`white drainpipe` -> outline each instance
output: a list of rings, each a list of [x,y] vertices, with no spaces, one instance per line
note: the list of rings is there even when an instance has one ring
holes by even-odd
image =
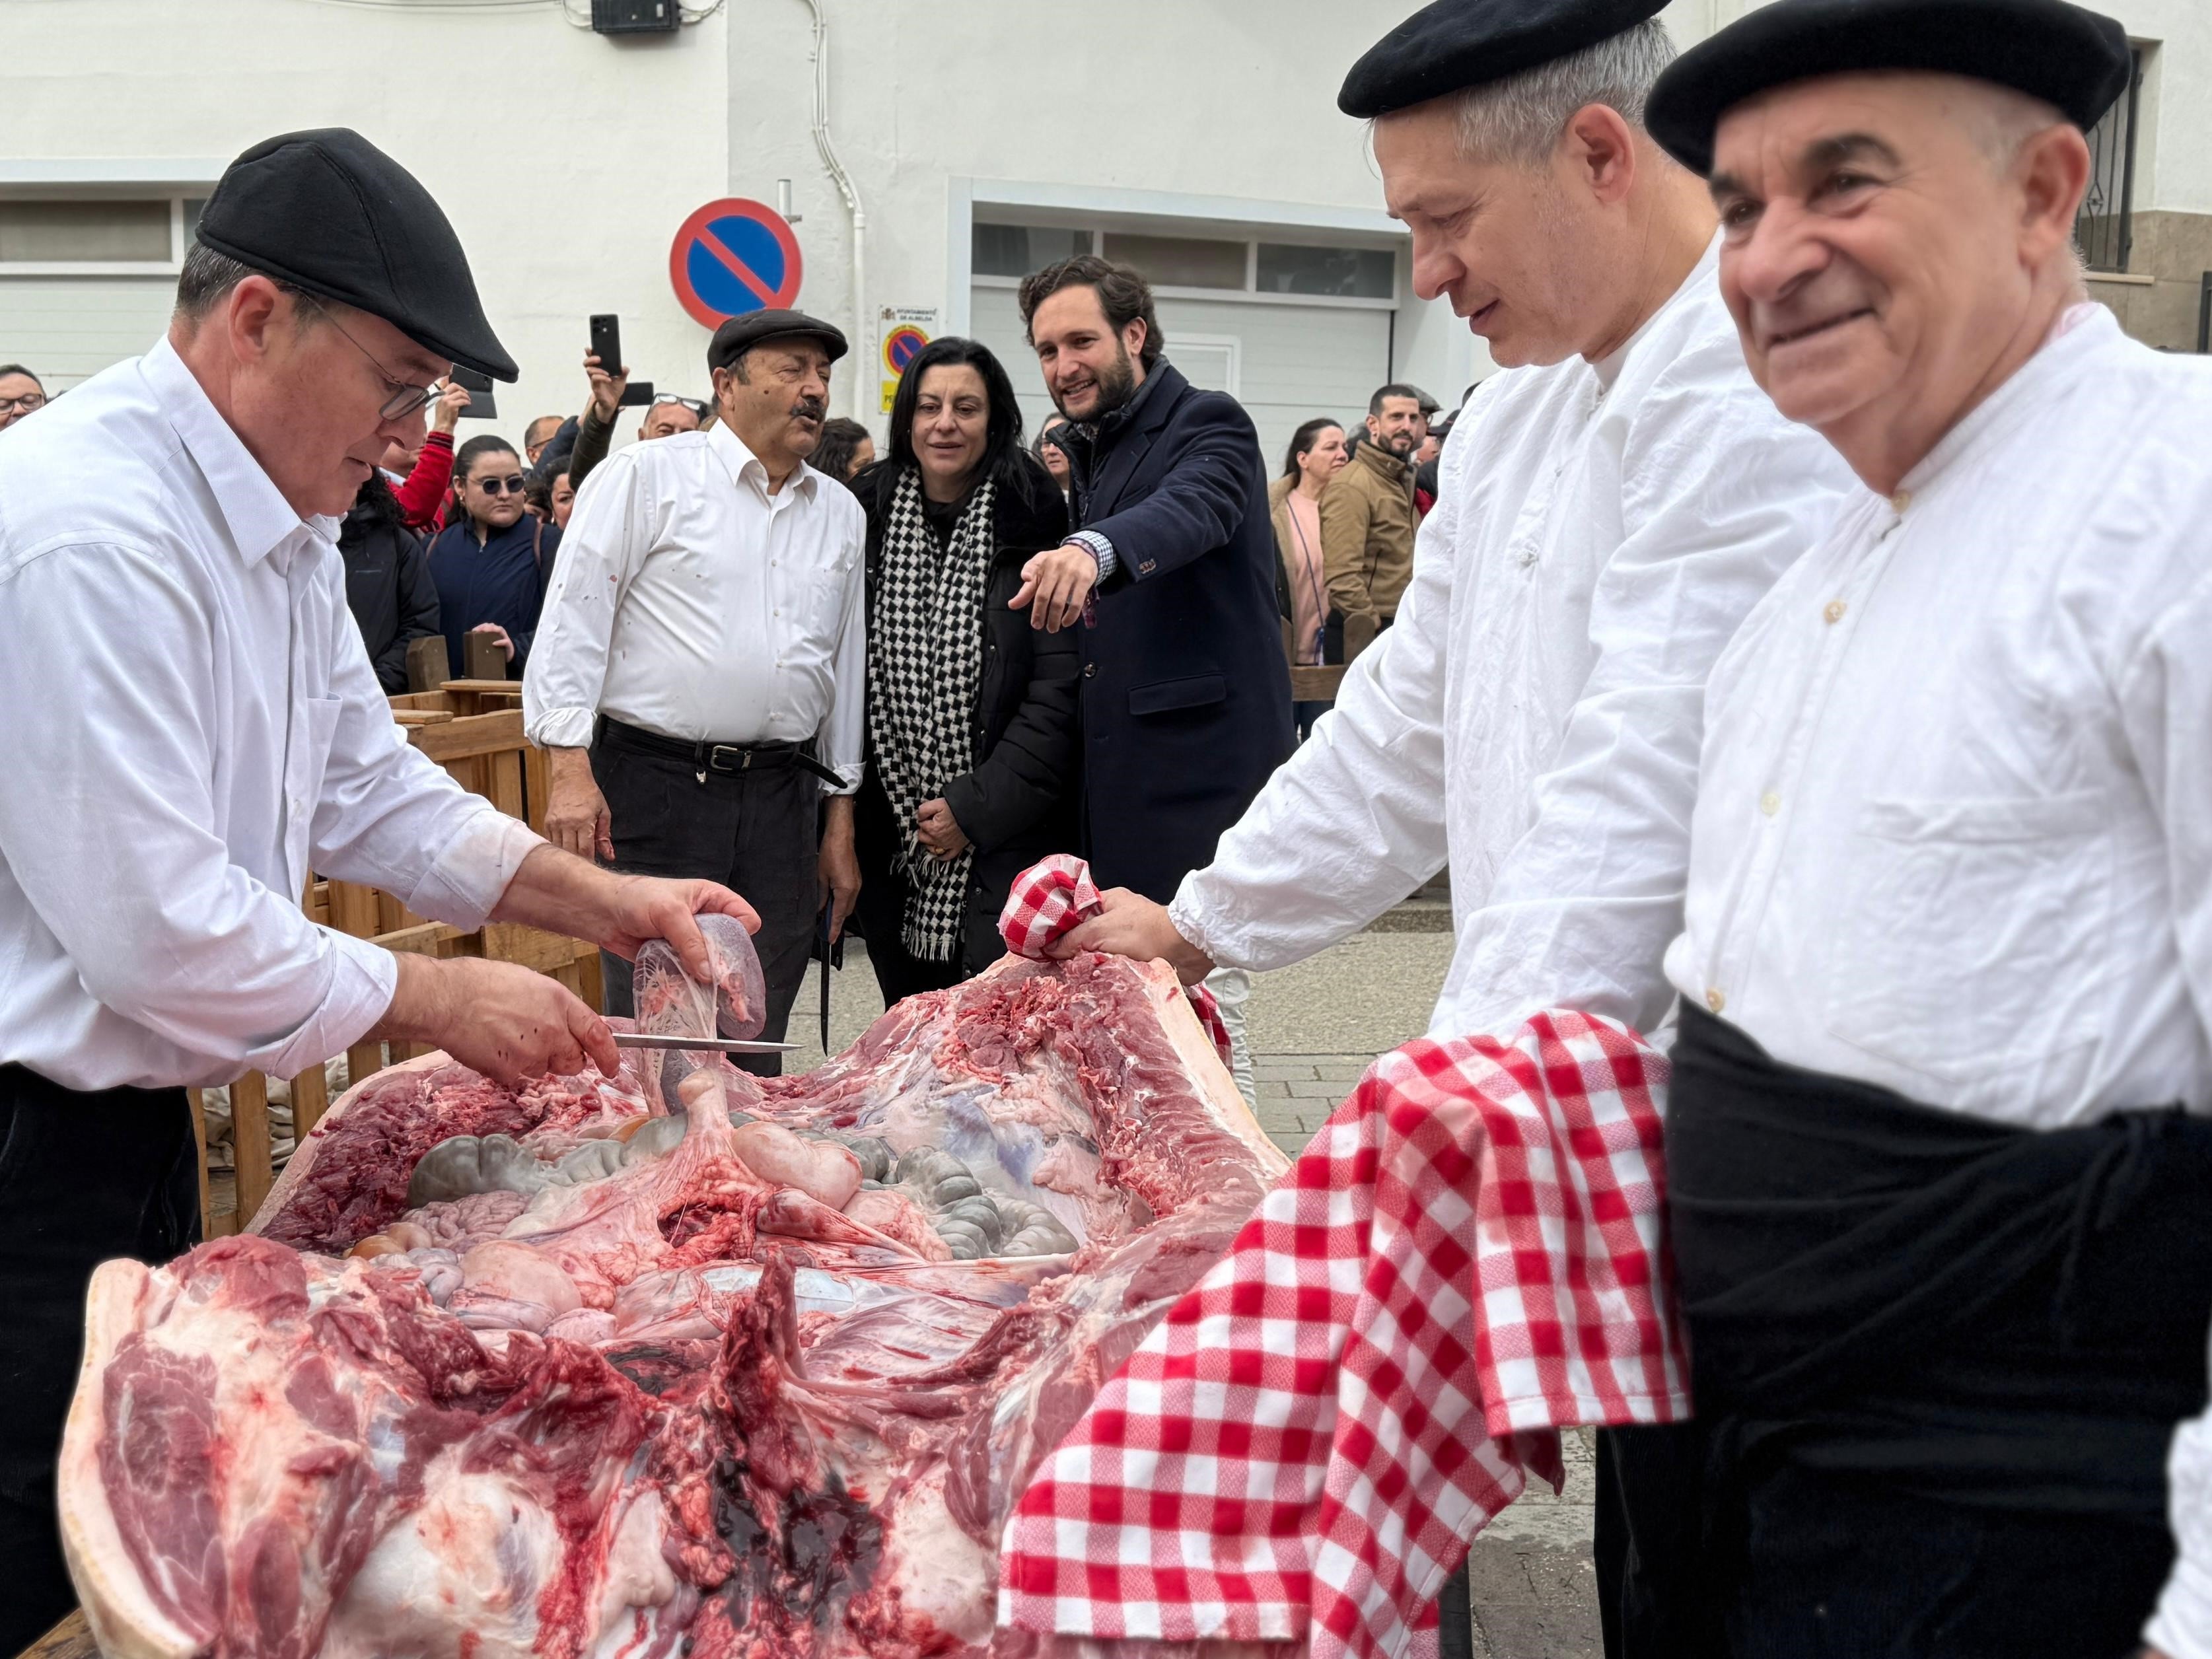
[[[814,82],[812,135],[818,151],[849,212],[852,243],[853,323],[849,377],[852,417],[872,426],[869,392],[874,379],[875,344],[872,319],[867,302],[865,274],[865,215],[857,188],[836,153],[830,130],[828,27],[821,0],[803,0],[813,15]]]

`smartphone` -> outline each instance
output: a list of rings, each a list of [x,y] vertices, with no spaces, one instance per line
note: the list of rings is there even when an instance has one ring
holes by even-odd
[[[653,383],[647,381],[633,381],[626,384],[624,391],[618,403],[618,407],[630,407],[648,405],[653,402],[655,392]]]
[[[591,343],[589,350],[599,358],[600,368],[611,374],[621,374],[625,362],[622,356],[618,316],[611,313],[592,314],[588,319]]]
[[[469,368],[456,364],[451,379],[470,393],[470,404],[463,412],[463,418],[487,419],[498,417],[492,381],[488,376]]]

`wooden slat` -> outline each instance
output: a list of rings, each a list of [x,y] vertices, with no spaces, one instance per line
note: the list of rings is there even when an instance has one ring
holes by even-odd
[[[527,744],[522,751],[526,805],[525,818],[530,828],[543,836],[546,808],[550,795],[550,757],[546,750],[533,744]]]
[[[230,1085],[238,1214],[241,1229],[252,1219],[269,1191],[273,1180],[265,1080],[260,1073],[250,1073]]]
[[[450,696],[520,696],[521,690],[520,683],[512,679],[491,678],[453,678],[443,683],[441,689]]]
[[[327,884],[331,916],[330,924],[337,931],[358,938],[370,938],[380,930],[378,890],[362,884],[333,880]]]
[[[347,1054],[349,1082],[359,1082],[383,1068],[386,1063],[383,1046],[380,1042],[365,1042],[349,1048]]]
[[[605,1003],[603,962],[597,948],[586,946],[579,959],[579,995],[592,1010],[604,1012]]]
[[[560,977],[560,971],[574,964],[583,945],[572,938],[516,924],[490,923],[482,931],[483,953],[486,959],[514,963]]]
[[[434,955],[440,953],[439,947],[447,942],[463,936],[461,930],[447,924],[434,922],[422,922],[375,935],[371,941],[395,952]]]
[[[1341,665],[1294,667],[1290,671],[1292,699],[1300,702],[1330,702],[1338,696],[1345,670]]]
[[[22,1653],[19,1659],[100,1659],[99,1650],[82,1612],[73,1613]]]
[[[329,1105],[327,1082],[323,1067],[319,1065],[291,1080],[291,1094],[295,1146],[313,1127]]]
[[[404,728],[412,728],[449,722],[456,717],[449,712],[444,711],[394,709],[393,714],[395,721]]]
[[[416,728],[409,732],[409,741],[434,762],[444,764],[453,760],[516,749],[524,744],[522,712],[517,708],[461,718],[443,724]]]
[[[525,805],[522,759],[519,750],[487,757],[483,763],[486,773],[486,796],[502,814],[520,819],[525,817]]]
[[[395,713],[403,710],[434,710],[450,714],[454,713],[450,697],[441,690],[428,690],[391,696],[386,700]]]
[[[211,1219],[206,1129],[203,1093],[198,1088],[186,1090],[186,1094],[198,1156],[198,1203],[204,1237],[213,1237],[206,1230]]]

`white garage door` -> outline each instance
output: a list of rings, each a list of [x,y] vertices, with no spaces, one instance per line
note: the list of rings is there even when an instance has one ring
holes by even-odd
[[[1229,392],[1243,404],[1258,428],[1262,454],[1270,474],[1279,469],[1290,435],[1301,422],[1317,415],[1350,422],[1363,416],[1370,393],[1389,378],[1391,313],[1382,309],[1176,299],[1158,301],[1167,357],[1197,386]],[[970,331],[1004,360],[1021,400],[1025,429],[1032,433],[1052,408],[1024,333],[1012,287],[977,283],[971,293]]]
[[[0,362],[22,362],[40,377],[51,394],[76,384],[119,360],[142,355],[164,334],[174,303],[176,280],[173,276],[17,277],[0,277]]]

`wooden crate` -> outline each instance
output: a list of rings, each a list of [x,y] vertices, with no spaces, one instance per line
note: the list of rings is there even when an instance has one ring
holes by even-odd
[[[446,769],[464,787],[490,800],[501,810],[542,830],[548,774],[545,756],[524,738],[518,683],[453,681],[439,691],[393,697],[393,714],[410,744]],[[514,962],[551,975],[595,1008],[601,995],[599,958],[595,946],[563,936],[513,924],[492,923],[473,933],[423,919],[392,896],[361,884],[314,878],[303,896],[303,908],[316,922],[398,951]],[[200,1091],[188,1091],[200,1148],[200,1194],[204,1232],[210,1237],[233,1233],[258,1210],[273,1182],[274,1147],[268,1117],[269,1079],[251,1072],[230,1086],[234,1170],[213,1173],[208,1166],[204,1108]],[[295,1138],[306,1136],[330,1103],[320,1066],[289,1081]],[[415,1044],[364,1042],[348,1049],[348,1074],[355,1081],[416,1052]]]

